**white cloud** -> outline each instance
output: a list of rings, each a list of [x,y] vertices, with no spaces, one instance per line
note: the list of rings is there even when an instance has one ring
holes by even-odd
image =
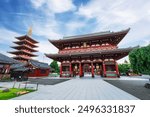
[[[54,54],[58,53],[58,49],[47,40],[48,41],[40,41],[39,45],[37,46],[39,46],[38,49],[39,50],[37,60],[43,62],[50,64],[53,60],[45,56],[45,54],[53,53]]]
[[[76,9],[75,5],[73,4],[72,0],[31,0],[31,2],[35,8],[41,8],[43,5],[46,9],[47,11],[48,9],[48,12],[58,13],[62,13],[68,11],[72,11]]]
[[[149,8],[148,6],[150,6],[150,1],[145,1],[144,5],[142,0],[132,1],[134,0],[129,1],[125,0],[116,0],[114,3],[114,0],[104,0],[106,1],[100,0],[91,0],[87,5],[83,6],[80,7],[78,12],[76,13],[83,16],[84,16],[88,18],[96,18],[97,22],[100,28],[101,27],[109,27],[109,25],[113,25],[117,24],[122,25],[131,25],[135,23],[148,16],[148,12]]]
[[[5,44],[10,45],[8,44],[12,43],[13,40],[14,42],[15,37],[19,35],[19,33],[3,28],[0,28],[0,42],[1,44]]]
[[[141,21],[139,22],[138,22],[131,26],[131,30],[130,31],[125,38],[126,39],[123,39],[119,45],[121,48],[122,46],[126,47],[130,46],[143,45],[145,44],[145,42],[149,41],[150,34],[149,32],[150,28],[148,24],[150,23],[146,21]]]
[[[35,25],[33,22],[34,27],[33,28],[33,33],[37,35],[38,36],[42,36],[48,39],[52,39],[50,38],[55,39],[57,39],[61,37],[63,36],[60,34],[59,35],[59,31],[58,33],[56,28],[58,28],[56,27],[55,29],[55,27],[49,26],[46,24],[39,24],[41,23],[37,24],[38,23],[37,21]]]
[[[46,3],[46,0],[31,0],[32,3],[35,8],[39,8],[40,7]]]
[[[140,46],[146,46],[150,45],[150,39],[148,40],[144,40],[144,41],[143,45]]]
[[[58,51],[58,49],[51,44],[48,40],[44,41],[40,41],[39,46],[38,44],[39,47],[38,48],[39,52],[44,53],[57,53]]]
[[[59,22],[60,21],[55,20],[55,18],[53,14],[52,15],[48,15],[43,17],[44,18],[38,19],[34,18],[28,19],[30,18],[23,20],[24,27],[25,27],[27,31],[31,25],[33,30],[34,31],[32,31],[34,35],[41,37],[41,36],[48,39],[53,38],[53,39],[57,39],[61,37],[62,37],[61,32],[59,32],[59,27],[60,29]]]
[[[143,0],[116,0],[114,3],[114,0],[104,0],[106,1],[100,0],[92,0],[85,5],[81,5],[79,9],[76,13],[77,14],[80,16],[84,16],[87,19],[95,19],[97,23],[97,26],[93,28],[93,32],[97,32],[105,30],[108,30],[117,31],[131,27],[131,29],[128,35],[123,39],[119,45],[122,46],[127,47],[133,44],[133,45],[139,43],[140,45],[142,40],[143,42],[146,40],[147,40],[146,36],[150,36],[149,29],[150,31],[150,26],[149,28],[150,22],[150,12],[149,8],[150,4],[150,1],[147,0],[143,2]]]
[[[12,50],[10,46],[14,45],[13,42],[14,40],[15,42],[15,37],[20,36],[20,34],[16,32],[9,30],[5,28],[0,28],[0,53],[7,55],[10,57],[14,56],[12,54],[8,54],[7,52]]]
[[[75,20],[71,21],[66,24],[67,34],[70,34],[66,36],[70,36],[73,35],[78,31],[82,31],[80,30],[84,27],[86,27],[86,22],[83,22],[78,20]]]
[[[127,56],[117,61],[119,64],[125,63],[124,62],[125,60],[129,62],[129,56]]]
[[[39,53],[37,59],[38,61],[50,64],[52,61],[52,59],[47,58],[43,53]]]

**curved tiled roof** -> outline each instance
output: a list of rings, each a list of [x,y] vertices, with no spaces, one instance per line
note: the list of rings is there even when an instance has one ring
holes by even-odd
[[[20,63],[14,59],[11,58],[5,55],[0,53],[0,63],[3,64],[9,64]]]
[[[106,42],[110,41],[117,45],[124,37],[129,31],[130,29],[129,27],[128,29],[116,32],[107,31],[105,32],[101,32],[89,34],[81,35],[74,36],[64,37],[63,39],[55,40],[49,40],[49,42],[53,44],[53,45],[59,49],[63,49],[61,48],[62,44],[63,44],[78,43],[76,42],[81,43],[82,40],[84,42],[85,41],[89,42],[87,41],[93,41],[100,40]],[[119,39],[115,37],[117,36],[121,37]],[[108,38],[111,38],[109,41]]]
[[[32,65],[37,68],[40,68],[47,69],[51,67],[46,63],[41,62],[33,60],[29,60],[29,63]]]
[[[24,67],[28,64],[23,63],[19,62],[21,63],[13,64],[11,65],[10,68],[13,72],[24,72],[29,70],[29,68]]]
[[[29,36],[27,35],[23,35],[25,36],[15,37],[20,40],[26,39],[32,42],[33,43],[38,43],[38,42]]]
[[[18,64],[13,64],[9,67],[12,69],[16,69],[21,68],[26,66],[26,64],[24,63],[16,63]]]
[[[18,68],[12,71],[19,72],[24,72],[29,70],[29,68],[23,67],[19,68]]]
[[[76,57],[80,57],[89,56],[87,57],[92,56],[97,56],[108,55],[115,54],[119,54],[120,58],[117,59],[123,58],[123,57],[128,55],[129,52],[138,47],[137,45],[136,47],[122,48],[110,50],[99,50],[88,52],[77,52],[66,54],[68,53],[64,54],[45,54],[46,56],[52,59],[57,60],[59,58],[65,58]],[[122,56],[123,53],[128,53],[123,55],[125,56]]]

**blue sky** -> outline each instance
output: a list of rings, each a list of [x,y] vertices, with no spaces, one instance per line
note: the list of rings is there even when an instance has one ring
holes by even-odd
[[[46,62],[50,63],[52,61],[45,57],[43,53],[57,53],[58,50],[52,45],[48,42],[48,39],[59,39],[63,37],[63,36],[67,36],[97,32],[110,30],[113,31],[118,31],[126,29],[130,27],[131,29],[127,36],[122,40],[119,46],[121,48],[139,45],[142,46],[148,45],[150,42],[150,10],[149,8],[150,4],[150,0],[114,0],[97,0],[0,0],[0,52],[5,54],[9,51],[13,50],[9,47],[13,45],[12,41],[16,41],[14,37],[19,36],[26,34],[30,26],[34,27],[33,28],[33,33],[32,37],[40,42],[38,50],[39,50],[37,60]],[[9,56],[13,55],[7,54]],[[123,61],[124,59],[120,60]]]

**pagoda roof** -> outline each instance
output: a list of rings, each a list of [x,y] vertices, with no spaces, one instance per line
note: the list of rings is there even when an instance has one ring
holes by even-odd
[[[69,60],[71,58],[85,58],[83,57],[89,58],[93,57],[94,58],[103,58],[101,59],[110,58],[108,57],[113,58],[117,60],[122,58],[128,55],[129,52],[135,48],[137,48],[137,46],[135,47],[124,48],[116,49],[118,48],[111,50],[99,50],[88,52],[78,52],[63,54],[45,54],[46,56],[50,58],[55,60],[60,61],[64,58]]]
[[[38,47],[38,46],[34,44],[27,40],[21,40],[19,41],[14,41],[13,43],[20,45],[22,45],[26,43],[33,47]]]
[[[40,43],[38,42],[29,36],[27,35],[22,35],[24,36],[16,37],[16,39],[21,40],[27,39],[28,40],[33,43]]]
[[[19,55],[12,57],[17,60],[28,60],[32,58],[28,57]]]
[[[26,45],[19,45],[17,46],[12,46],[10,47],[18,50],[19,50],[23,48],[25,48],[33,52],[37,52],[39,51],[35,50],[32,48]]]
[[[11,64],[18,63],[18,61],[14,60],[14,59],[0,53],[0,64]]]
[[[35,55],[29,52],[22,50],[17,50],[19,51],[8,52],[15,55],[19,55],[22,54],[20,55],[28,54],[26,55],[33,57],[38,55]]]
[[[103,42],[108,42],[110,41],[116,45],[123,39],[125,35],[129,32],[130,28],[128,28],[128,29],[116,32],[114,32],[108,31],[95,33],[82,35],[72,36],[64,37],[63,39],[55,40],[49,40],[49,42],[53,44],[53,45],[59,49],[63,49],[61,48],[62,44],[77,43],[85,42],[92,41],[90,42],[94,41],[93,42],[97,40],[99,40]],[[118,36],[121,38],[116,37]]]
[[[35,67],[38,68],[47,69],[51,67],[46,63],[41,62],[34,60],[29,60],[29,64],[30,64]]]

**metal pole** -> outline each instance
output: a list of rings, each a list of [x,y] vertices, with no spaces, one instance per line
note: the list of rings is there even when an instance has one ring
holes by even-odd
[[[27,80],[25,83],[25,85],[24,89],[26,89],[27,84]]]
[[[15,80],[12,88],[15,88],[16,82],[16,80]]]
[[[20,89],[20,85],[19,83],[18,89]]]
[[[38,86],[39,84],[37,82],[36,90],[38,90]]]

